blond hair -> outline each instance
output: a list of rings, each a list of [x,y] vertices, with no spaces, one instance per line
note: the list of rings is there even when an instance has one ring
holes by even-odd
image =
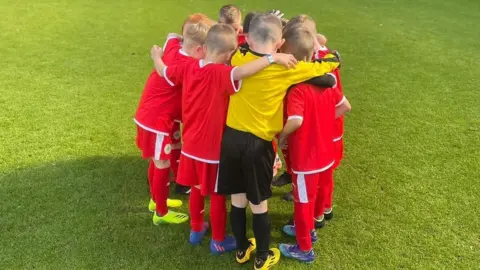
[[[194,46],[203,45],[207,36],[209,29],[217,23],[211,19],[207,16],[200,13],[196,13],[189,16],[184,22],[183,29],[184,45],[187,47]]]
[[[234,5],[226,5],[222,7],[221,8],[219,12],[219,23],[229,24],[230,25],[235,24],[239,24],[241,20],[241,11],[239,7]]]
[[[305,27],[306,28],[312,33],[312,35],[316,34],[316,24],[314,20],[309,16],[304,14],[300,14],[293,18],[288,21],[285,26],[283,30],[284,33],[290,29],[291,28]]]
[[[299,27],[295,28],[291,27],[282,35],[285,39],[285,43],[282,47],[282,51],[292,54],[299,61],[309,61],[312,59],[314,52],[314,42],[313,37],[311,33],[307,28],[303,27]]]
[[[248,33],[250,38],[254,40],[262,43],[273,42],[277,42],[282,37],[277,35],[277,31],[281,36],[282,28],[282,24],[281,19],[276,16],[272,14],[266,13],[261,13],[255,15],[252,19],[249,25],[249,29]]]
[[[220,23],[215,25],[211,27],[206,38],[205,43],[206,47],[209,52],[219,54],[234,51],[238,46],[237,35],[233,27],[227,24]]]

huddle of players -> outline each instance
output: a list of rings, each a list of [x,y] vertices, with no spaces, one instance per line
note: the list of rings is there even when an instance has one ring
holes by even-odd
[[[334,161],[334,128],[336,120],[350,108],[342,94],[338,77],[339,59],[318,42],[326,40],[316,33],[314,21],[307,16],[298,16],[283,25],[278,13],[247,14],[243,28],[239,7],[229,5],[221,8],[219,24],[202,14],[193,14],[186,19],[182,28],[182,35],[169,34],[163,48],[154,45],[150,52],[156,68],[148,78],[134,121],[137,125],[137,144],[143,157],[151,160],[148,172],[151,195],[149,210],[153,212],[153,224],[158,225],[163,223],[178,224],[188,221],[188,215],[168,209],[181,206],[181,201],[168,199],[169,174],[171,168],[179,184],[191,187],[189,206],[191,231],[188,241],[193,245],[199,245],[210,226],[212,234],[210,249],[214,255],[236,250],[236,261],[242,264],[249,261],[253,251],[256,250],[254,269],[268,269],[279,261],[280,254],[306,262],[314,262],[312,242],[316,241],[315,220],[318,206],[323,216],[327,199],[325,187],[332,180],[332,168]],[[283,230],[297,239],[296,245],[281,244],[279,249],[269,249],[271,232],[267,201],[272,195],[271,186],[275,156],[273,140],[278,133],[280,146],[288,153],[287,165],[293,176],[293,186],[295,199],[294,224],[287,224]],[[246,208],[249,204],[252,211],[254,238],[248,239],[246,235]],[[231,195],[230,221],[234,237],[226,234],[227,207],[225,195]],[[204,221],[204,199],[210,195],[210,224]],[[181,137],[179,122],[184,123]]]

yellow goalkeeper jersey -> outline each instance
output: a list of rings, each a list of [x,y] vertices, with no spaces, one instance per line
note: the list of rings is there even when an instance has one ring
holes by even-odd
[[[290,86],[327,73],[338,67],[339,62],[299,62],[294,69],[289,69],[277,64],[273,64],[256,74],[243,80],[239,92],[231,96],[228,110],[227,121],[227,126],[237,130],[251,133],[265,140],[269,141],[273,140],[274,136],[282,130],[283,126],[283,100]],[[251,51],[243,52],[237,51],[233,57],[231,62],[233,66],[240,66],[264,56]],[[333,55],[327,55],[326,58],[333,57]]]

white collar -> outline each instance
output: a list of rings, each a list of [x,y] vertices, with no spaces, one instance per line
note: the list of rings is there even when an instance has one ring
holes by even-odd
[[[204,60],[202,59],[200,59],[199,64],[200,68],[202,68],[209,64],[213,63],[211,62],[204,63]]]

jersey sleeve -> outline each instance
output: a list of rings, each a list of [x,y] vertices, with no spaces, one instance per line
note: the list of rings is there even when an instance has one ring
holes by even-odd
[[[304,115],[304,92],[299,86],[295,86],[288,92],[287,99],[286,108],[287,106],[287,120],[296,119],[303,119]]]
[[[215,68],[216,70],[215,75],[216,73],[216,78],[218,78],[218,89],[222,89],[222,92],[226,93],[227,95],[231,95],[237,93],[240,89],[242,83],[241,79],[240,81],[234,81],[233,77],[233,73],[236,68],[236,67],[229,66],[225,65],[216,65]]]
[[[339,107],[340,106],[345,102],[346,98],[343,94],[341,90],[338,87],[333,89],[334,93],[335,105],[335,107]]]
[[[163,76],[170,86],[175,86],[182,85],[183,80],[185,72],[186,69],[189,62],[186,62],[181,64],[168,66],[163,70]]]
[[[168,35],[163,47],[164,53],[165,54],[167,54],[173,51],[179,50],[181,47],[181,41],[180,36],[179,36],[175,34],[170,34]]]
[[[316,77],[323,75],[334,70],[339,66],[339,62],[333,61],[325,61],[321,62],[299,62],[295,69],[290,70],[289,78],[292,84],[296,84],[310,79]]]

